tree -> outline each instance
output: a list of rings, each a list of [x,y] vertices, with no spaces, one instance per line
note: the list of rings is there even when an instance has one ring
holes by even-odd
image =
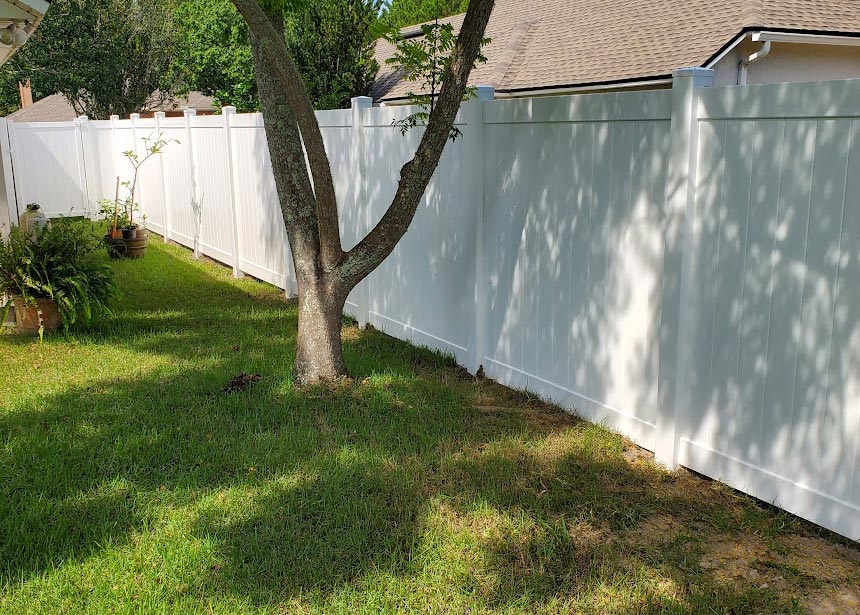
[[[329,162],[311,101],[295,62],[282,37],[282,13],[270,5],[266,11],[257,0],[232,0],[248,25],[265,128],[278,195],[292,254],[298,286],[299,320],[294,375],[299,383],[338,379],[347,375],[342,353],[341,336],[342,311],[349,292],[388,257],[410,226],[421,198],[438,164],[466,90],[469,74],[480,52],[484,32],[495,0],[472,0],[446,68],[438,98],[414,156],[401,168],[399,184],[390,206],[375,227],[348,252],[343,250],[338,225],[338,210]]]
[[[200,91],[213,97],[217,106],[234,105],[240,112],[259,110],[259,104],[247,25],[229,0],[183,0],[176,9],[177,42],[181,50],[176,59],[177,68],[185,77],[190,89]]]
[[[348,107],[352,97],[369,93],[379,67],[374,58],[375,37],[371,36],[381,8],[381,0],[314,0],[286,18],[286,37],[289,50],[303,78],[312,102],[317,109],[331,109]]]
[[[436,103],[440,87],[451,58],[450,53],[457,40],[452,24],[440,22],[438,18],[432,22],[420,25],[421,36],[406,38],[398,31],[389,32],[385,37],[394,47],[395,51],[385,62],[394,67],[405,81],[419,84],[420,88],[417,92],[412,90],[406,93],[410,105],[415,106],[419,109],[403,119],[395,120],[392,125],[397,126],[404,135],[411,129],[428,121]],[[476,94],[475,87],[468,86],[463,101],[473,98]],[[458,127],[452,127],[450,135],[453,141],[462,134]],[[486,58],[480,52],[475,62],[486,63]],[[488,43],[490,39],[482,39],[481,47]]]
[[[69,100],[77,113],[105,120],[112,114],[124,116],[134,112],[140,112],[169,100],[180,86],[171,68],[174,48],[168,4],[159,0],[55,0],[42,23],[28,44],[18,51],[11,61],[18,79],[22,81],[29,79],[43,92],[61,93]]]
[[[312,2],[296,2],[290,6],[284,20],[287,44],[302,75],[314,106],[322,109],[348,107],[350,98],[368,93],[374,80],[378,67],[373,57],[374,41],[371,30],[375,26],[381,6],[381,0],[316,0]],[[177,63],[182,73],[186,75],[190,88],[212,95],[219,106],[232,105],[241,111],[258,110],[259,104],[247,25],[229,0],[183,0],[176,12],[177,25],[182,53],[178,54]]]
[[[383,11],[380,17],[380,23],[389,29],[398,29],[408,26],[431,21],[435,19],[466,12],[470,0],[393,0]]]

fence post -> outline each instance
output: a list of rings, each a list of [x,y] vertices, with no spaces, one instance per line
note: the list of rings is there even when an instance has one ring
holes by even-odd
[[[161,178],[162,206],[162,216],[163,240],[166,244],[169,240],[170,226],[170,210],[168,182],[167,174],[165,168],[164,152],[158,155]],[[156,135],[156,140],[162,139],[162,127],[161,123],[165,116],[165,112],[161,111],[154,112]]]
[[[90,197],[88,188],[87,171],[87,165],[85,159],[85,151],[83,143],[84,124],[87,120],[86,116],[79,116],[74,119],[73,123],[75,134],[75,150],[78,166],[78,181],[81,191],[81,203],[84,213],[88,214]]]
[[[474,331],[474,345],[469,372],[476,374],[481,367],[485,350],[486,326],[486,290],[484,282],[484,155],[485,151],[484,110],[485,103],[494,100],[495,90],[493,86],[479,85],[476,89],[476,101],[468,103],[462,107],[466,114],[467,132],[464,143],[464,157],[466,165],[474,165],[471,171],[464,171],[469,183],[468,191],[471,196],[469,200],[475,206],[475,237],[474,306],[475,310]]]
[[[364,132],[365,110],[372,108],[373,98],[365,96],[351,98],[352,124],[353,164],[355,171],[353,175],[353,184],[354,204],[356,215],[363,211],[367,215],[369,211],[369,205],[367,201],[367,184],[365,143]],[[370,280],[367,276],[361,283],[361,289],[357,294],[361,304],[356,315],[359,327],[363,329],[367,325],[370,296]],[[360,234],[368,232],[370,228],[358,228]],[[370,218],[366,215],[361,218],[366,221]]]
[[[222,112],[225,132],[226,150],[226,157],[228,165],[228,180],[230,187],[230,191],[233,237],[233,255],[234,259],[233,268],[233,274],[235,278],[241,277],[241,260],[238,206],[238,183],[235,173],[235,166],[233,160],[233,152],[231,128],[231,120],[236,111],[235,106],[224,106]]]
[[[119,154],[116,133],[117,135],[117,123],[119,120],[119,115],[112,115],[109,117],[111,128],[111,141],[112,153],[111,158],[114,174],[113,172],[114,177],[120,176]]]
[[[86,183],[85,188],[87,196],[87,203],[85,209],[85,215],[91,218],[89,208],[98,201],[98,192],[101,188],[101,175],[97,155],[97,150],[93,136],[93,127],[86,115],[82,115],[77,118],[81,126],[81,145],[83,152],[83,161],[85,168],[85,179]]]
[[[14,174],[12,160],[12,150],[11,146],[12,136],[11,122],[3,118],[0,118],[0,157],[2,157],[2,169],[3,191],[0,195],[0,208],[5,207],[8,212],[8,225],[17,225],[19,220],[19,214],[14,179]]]
[[[129,115],[132,127],[132,151],[141,159],[139,148],[138,129],[138,123],[140,119],[140,113],[133,113]],[[132,201],[136,199],[140,206],[140,214],[144,216],[143,205],[144,201],[140,174],[138,174],[138,180],[136,186],[135,185],[137,195],[132,195]]]
[[[698,158],[698,89],[713,85],[714,70],[694,67],[673,71],[672,108],[667,176],[667,221],[664,260],[664,276],[660,333],[660,348],[658,386],[658,416],[656,424],[655,459],[671,470],[678,466],[679,422],[688,406],[687,372],[691,364],[689,292],[695,254],[695,217]]]
[[[187,108],[183,110],[185,122],[185,128],[186,140],[188,144],[188,149],[187,147],[191,176],[192,208],[195,215],[194,255],[198,259],[200,255],[200,249],[202,229],[202,205],[199,190],[198,172],[195,153],[192,136],[192,125],[193,119],[196,114],[196,110]]]

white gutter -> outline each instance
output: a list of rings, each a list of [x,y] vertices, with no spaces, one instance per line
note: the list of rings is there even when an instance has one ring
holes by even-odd
[[[806,44],[834,45],[843,46],[860,46],[860,37],[853,35],[831,35],[775,32],[761,31],[752,34],[752,40],[758,42],[772,42]]]
[[[760,49],[748,57],[740,60],[738,70],[738,85],[747,85],[747,70],[749,65],[767,56],[771,50],[771,40],[764,40]]]
[[[720,53],[704,66],[704,68],[713,68],[718,63],[727,55],[733,51],[737,46],[747,38],[748,33],[743,33],[738,36]]]

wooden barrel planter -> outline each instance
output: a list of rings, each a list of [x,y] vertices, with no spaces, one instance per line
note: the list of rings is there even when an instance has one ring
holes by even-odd
[[[122,231],[122,237],[111,237],[108,235],[104,237],[108,252],[111,258],[129,258],[136,259],[145,256],[148,244],[149,231],[145,229],[130,229]]]
[[[133,259],[142,258],[146,253],[148,242],[148,236],[141,237],[143,238],[138,237],[134,239],[126,239],[124,240],[127,250],[125,256]]]
[[[123,238],[127,248],[125,256],[132,259],[142,258],[146,253],[149,233],[148,230],[142,228],[123,230]]]
[[[35,305],[26,303],[21,298],[14,298],[13,301],[16,323],[19,332],[32,334],[39,332],[40,326],[44,327],[45,332],[57,330],[63,323],[55,301],[48,299],[35,299]]]

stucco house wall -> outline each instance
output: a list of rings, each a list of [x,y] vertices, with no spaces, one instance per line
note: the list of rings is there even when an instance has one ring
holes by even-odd
[[[805,82],[860,78],[860,47],[853,46],[774,42],[768,55],[748,66],[747,84],[790,82]],[[738,66],[742,57],[747,57],[761,48],[761,43],[745,40],[713,66],[715,71],[714,82],[715,86],[737,85],[738,81]]]

